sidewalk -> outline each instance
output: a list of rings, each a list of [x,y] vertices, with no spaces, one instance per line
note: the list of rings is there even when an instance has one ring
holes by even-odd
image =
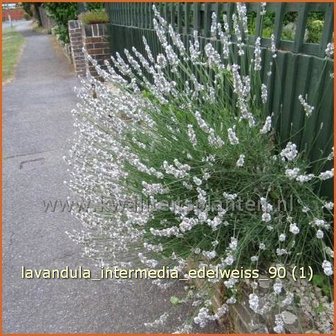
[[[69,192],[63,183],[66,178],[66,166],[62,159],[70,145],[67,141],[72,135],[72,120],[70,110],[75,107],[76,99],[73,88],[78,84],[71,66],[51,36],[36,33],[31,30],[28,23],[22,23],[17,27],[25,37],[26,43],[13,81],[3,87],[3,333],[93,333],[150,332],[142,323],[154,321],[161,314],[171,309],[170,296],[176,294],[176,286],[167,290],[161,290],[147,281],[124,281],[120,283],[113,281],[21,279],[21,267],[40,269],[61,269],[67,266],[74,268],[81,266],[95,270],[93,262],[81,257],[81,249],[66,236],[65,231],[82,228],[68,213],[44,213],[43,200],[58,199],[65,199]],[[175,314],[166,327],[156,331],[170,332],[184,321],[184,316]],[[200,332],[216,332],[213,325]]]

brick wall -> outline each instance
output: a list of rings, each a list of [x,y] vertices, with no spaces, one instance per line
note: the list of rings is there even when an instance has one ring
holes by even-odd
[[[69,28],[70,41],[72,50],[72,57],[76,73],[81,76],[85,76],[87,72],[96,77],[98,76],[93,66],[87,62],[85,60],[84,54],[82,50],[84,47],[89,55],[98,62],[98,64],[104,67],[104,60],[110,58],[110,51],[108,39],[107,24],[98,24],[82,25],[79,20],[72,20],[68,22]]]
[[[72,20],[68,22],[68,24],[70,41],[71,49],[72,62],[73,62],[76,74],[80,76],[85,76],[86,69],[85,62],[84,54],[82,50],[83,46],[82,28],[79,20]]]
[[[107,24],[92,24],[90,25],[85,25],[82,27],[83,45],[87,51],[89,55],[97,61],[99,65],[101,65],[104,69],[104,60],[109,59],[110,57],[110,51],[108,37]],[[97,77],[97,73],[92,65],[87,63],[86,66],[86,71],[89,71],[93,76]]]
[[[249,292],[244,286],[240,288],[239,298],[239,302],[229,305],[229,313],[224,315],[219,319],[218,323],[225,334],[267,334],[273,332],[274,320],[274,316],[277,312],[272,311],[262,316],[254,313],[249,307]],[[226,289],[222,282],[220,283],[211,283],[206,280],[208,279],[196,278],[191,280],[191,282],[197,289],[208,290],[214,311],[212,312],[215,313],[226,301]],[[312,328],[303,327],[308,325],[308,322],[302,318],[301,318],[293,324],[285,324],[285,329],[287,333],[297,333],[304,328],[304,330],[308,330]],[[190,258],[187,263],[187,270],[198,269],[199,262]],[[268,291],[268,287],[266,288],[259,287],[259,292],[264,293]],[[262,282],[264,287],[266,282]]]

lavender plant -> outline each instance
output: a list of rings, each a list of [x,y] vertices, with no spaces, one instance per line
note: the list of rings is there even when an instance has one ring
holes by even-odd
[[[254,49],[247,46],[247,20],[245,4],[237,3],[236,11],[233,15],[233,32],[229,28],[227,17],[220,24],[212,14],[211,37],[202,50],[197,30],[191,35],[187,45],[154,7],[154,28],[163,52],[155,56],[144,37],[145,56],[134,48],[125,51],[123,56],[117,53],[102,67],[87,55],[88,61],[94,64],[103,82],[88,76],[77,91],[81,101],[74,112],[76,132],[73,146],[67,159],[71,167],[69,186],[77,195],[97,205],[93,210],[73,212],[84,225],[84,231],[68,233],[74,240],[84,245],[85,254],[97,260],[101,266],[130,265],[136,255],[146,267],[168,266],[179,271],[182,277],[188,278],[188,266],[191,262],[210,270],[260,270],[260,276],[266,276],[270,267],[287,269],[287,275],[268,280],[268,291],[264,290],[259,277],[209,278],[198,291],[189,291],[185,299],[195,307],[195,312],[178,332],[190,332],[193,324],[203,327],[210,321],[219,319],[230,311],[230,306],[239,302],[241,293],[248,291],[249,306],[257,316],[273,313],[273,332],[285,333],[286,312],[307,316],[311,326],[322,332],[332,332],[332,296],[333,252],[332,237],[333,203],[315,192],[321,181],[333,178],[333,170],[323,170],[327,161],[333,160],[333,151],[328,157],[319,159],[320,168],[311,173],[311,165],[305,151],[299,152],[295,143],[290,140],[283,147],[273,126],[275,117],[268,109],[268,83],[262,83],[261,70],[266,67],[270,76],[277,54],[272,36],[272,64],[262,64],[260,38],[256,36]],[[312,270],[324,285],[324,290],[311,291],[313,298],[309,301],[302,289],[312,285],[303,279],[296,283],[289,276],[294,266]],[[221,308],[214,309],[209,299],[217,283],[225,286],[225,293]],[[307,119],[315,112],[303,92],[298,98]],[[326,57],[332,57],[334,47],[329,44]],[[220,41],[220,50],[216,46],[216,41]],[[160,318],[153,325],[161,324]]]

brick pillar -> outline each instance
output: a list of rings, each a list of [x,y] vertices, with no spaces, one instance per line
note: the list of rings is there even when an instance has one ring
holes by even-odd
[[[82,50],[83,46],[82,29],[81,24],[79,20],[70,20],[68,23],[69,32],[71,49],[71,53],[72,59],[76,73],[77,74],[81,76],[85,76],[86,72],[86,68],[84,54]]]
[[[89,55],[98,62],[98,64],[104,68],[104,60],[109,59],[110,57],[110,48],[108,38],[108,30],[106,24],[92,24],[88,25],[82,25],[82,31],[83,45]],[[91,64],[86,64],[86,71],[89,71],[92,76],[98,78],[97,72]]]

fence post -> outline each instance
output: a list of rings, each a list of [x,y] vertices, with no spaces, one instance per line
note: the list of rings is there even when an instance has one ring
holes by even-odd
[[[299,14],[296,27],[295,38],[293,50],[293,52],[297,53],[301,51],[302,46],[304,39],[306,25],[307,19],[307,10],[308,4],[304,3],[303,4],[299,4]]]

